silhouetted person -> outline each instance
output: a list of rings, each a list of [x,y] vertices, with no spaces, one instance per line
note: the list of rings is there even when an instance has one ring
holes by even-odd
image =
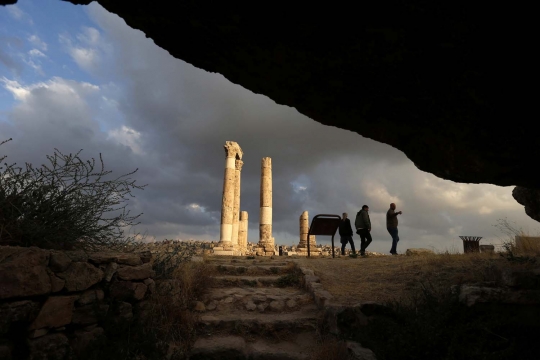
[[[368,212],[369,212],[369,208],[367,205],[363,205],[361,210],[357,213],[355,221],[355,226],[357,230],[357,234],[359,234],[361,239],[360,255],[364,256],[366,249],[372,241],[372,238],[370,234],[371,228],[371,224]]]
[[[395,203],[391,203],[390,208],[387,213],[386,217],[387,225],[387,229],[390,234],[392,238],[392,246],[390,252],[393,255],[397,255],[397,244],[399,240],[398,231],[398,222],[397,215],[403,214],[401,211],[395,212],[396,207]]]
[[[355,247],[353,239],[353,232],[350,220],[347,213],[343,213],[343,217],[340,223],[339,228],[339,234],[341,238],[341,243],[342,245],[341,250],[341,254],[345,256],[345,250],[347,243],[350,243],[353,255],[355,252]]]

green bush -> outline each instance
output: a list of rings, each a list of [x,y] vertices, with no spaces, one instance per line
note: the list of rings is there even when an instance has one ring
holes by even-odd
[[[127,207],[128,196],[133,197],[132,189],[142,189],[147,185],[139,186],[130,178],[136,171],[117,177],[111,177],[111,171],[106,171],[101,155],[97,166],[95,159],[84,161],[79,156],[82,150],[74,155],[70,154],[66,155],[55,149],[54,155],[46,157],[50,163],[37,168],[27,162],[23,168],[5,162],[0,168],[0,245],[27,246],[37,246],[42,248],[65,249],[81,248],[91,250],[96,250],[102,247],[119,249],[134,241],[137,236],[125,236],[124,229],[138,224],[137,219],[141,214],[132,217]],[[0,160],[0,165],[5,159],[5,155]]]

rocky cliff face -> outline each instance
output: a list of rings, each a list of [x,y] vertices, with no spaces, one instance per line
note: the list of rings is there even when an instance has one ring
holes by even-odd
[[[420,169],[456,182],[489,183],[503,186],[518,185],[525,188],[540,189],[540,179],[523,172],[535,161],[535,136],[528,124],[530,118],[525,88],[511,86],[508,81],[522,78],[521,72],[527,70],[526,57],[505,55],[512,52],[511,45],[524,40],[525,33],[512,26],[501,26],[500,19],[506,18],[506,9],[459,2],[444,4],[419,1],[364,2],[353,7],[343,0],[319,7],[311,3],[268,1],[245,4],[225,2],[208,4],[200,1],[162,2],[143,0],[97,0],[108,10],[119,15],[132,27],[141,30],[172,55],[207,71],[216,72],[254,92],[267,95],[278,103],[294,107],[300,112],[321,123],[353,131],[402,150]],[[78,4],[88,4],[92,0],[63,0]]]

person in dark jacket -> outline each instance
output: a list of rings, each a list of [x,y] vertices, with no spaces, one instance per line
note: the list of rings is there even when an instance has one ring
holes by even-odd
[[[345,250],[347,243],[350,243],[352,252],[352,254],[355,254],[355,247],[353,239],[353,232],[350,220],[347,213],[343,213],[342,221],[340,222],[339,229],[339,234],[341,238],[341,243],[342,245],[341,250],[341,254],[345,256]]]
[[[369,208],[367,205],[363,205],[361,210],[357,214],[355,221],[355,226],[357,230],[357,234],[359,234],[361,238],[361,244],[360,255],[363,256],[365,255],[365,251],[366,249],[372,241],[372,238],[370,233],[371,229],[371,224],[368,212],[369,212]]]

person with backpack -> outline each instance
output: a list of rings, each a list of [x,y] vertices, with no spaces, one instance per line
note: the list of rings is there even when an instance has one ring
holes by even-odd
[[[370,233],[371,229],[371,224],[369,216],[369,208],[367,205],[363,205],[361,210],[357,213],[355,221],[355,226],[357,230],[356,232],[360,235],[361,241],[360,255],[365,257],[365,251],[366,249],[372,241],[372,238]]]
[[[350,243],[353,256],[356,253],[353,238],[353,233],[351,223],[347,213],[343,213],[343,216],[339,226],[339,234],[342,240],[340,240],[342,245],[341,250],[341,255],[345,255],[345,250],[347,243]]]

